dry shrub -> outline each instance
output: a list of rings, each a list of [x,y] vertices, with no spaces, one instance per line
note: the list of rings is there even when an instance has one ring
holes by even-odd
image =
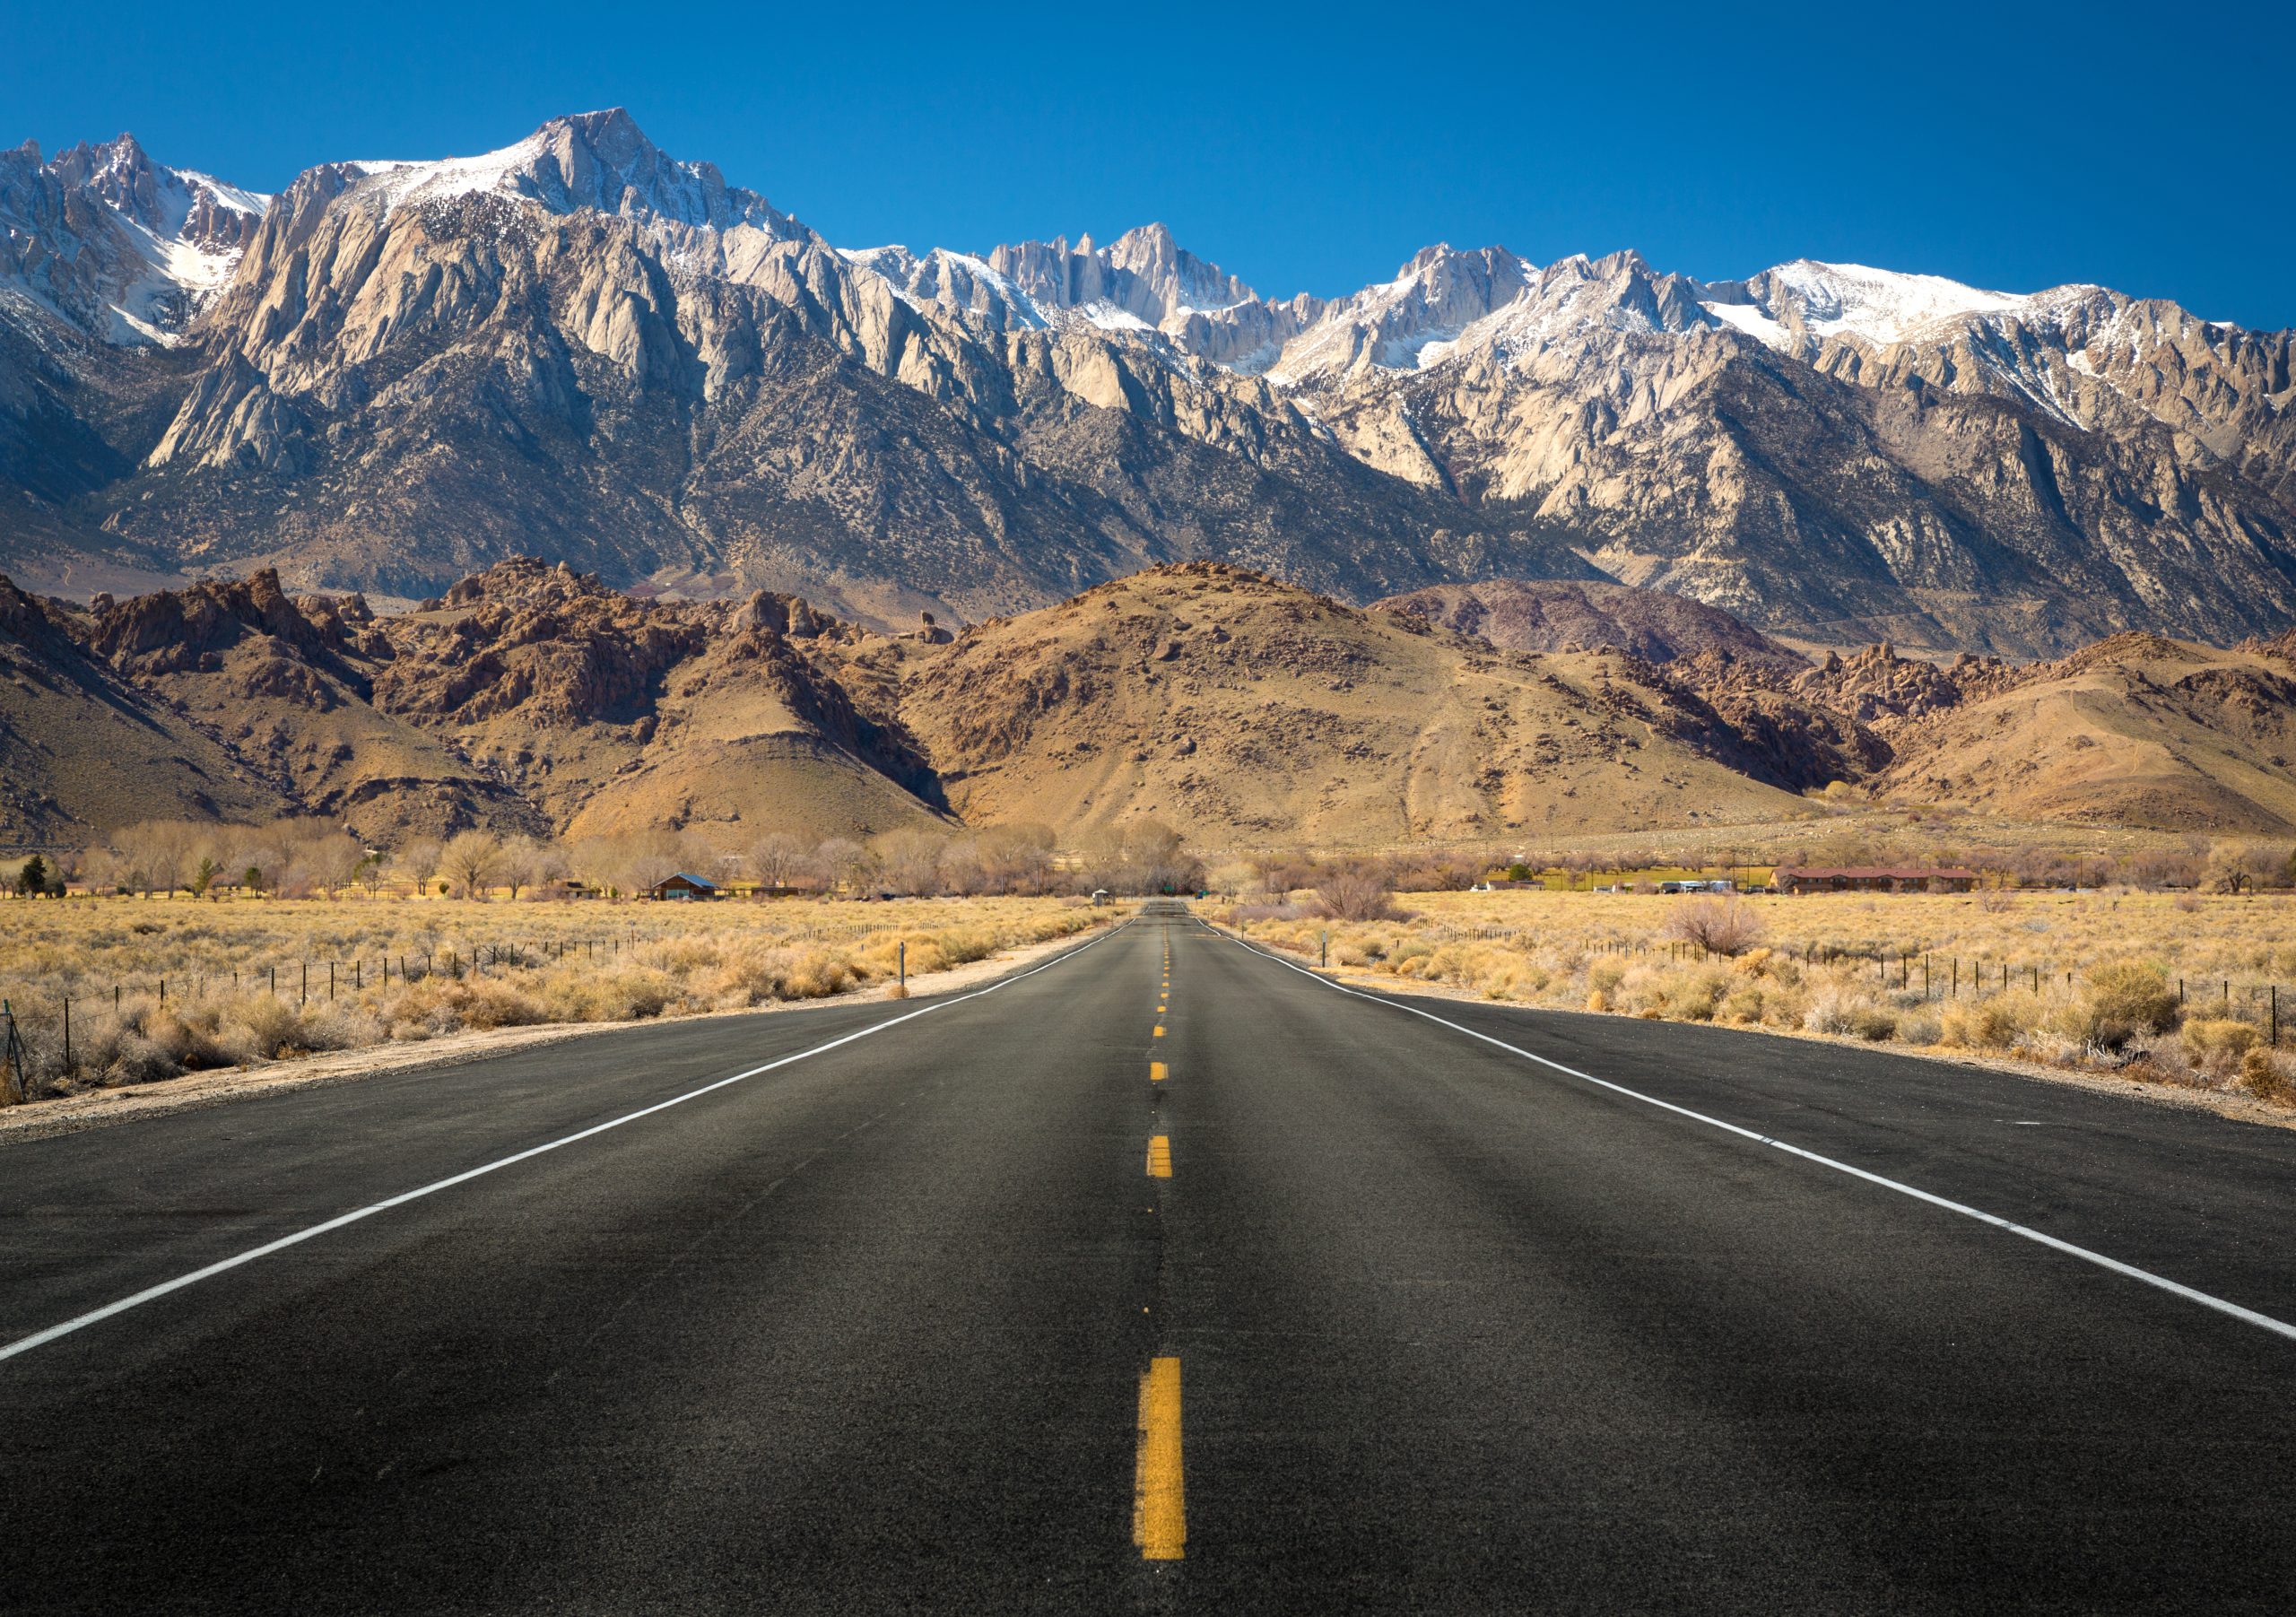
[[[1657,975],[1645,985],[1643,1006],[1667,1019],[1702,1021],[1714,1021],[1718,1007],[1735,983],[1731,974],[1725,969],[1710,968],[1706,969]]]
[[[465,982],[458,1009],[465,1027],[479,1030],[532,1025],[554,1019],[546,1006],[531,994],[506,979],[492,977]]]
[[[796,999],[826,997],[839,993],[860,980],[859,971],[852,961],[828,949],[813,948],[799,952],[793,960],[783,982],[782,997]]]
[[[1943,1022],[1939,1014],[1925,1007],[1918,1007],[1898,1013],[1893,1036],[1898,1042],[1920,1047],[1935,1046],[1943,1041]]]
[[[2179,1010],[2176,992],[2160,969],[2139,961],[2121,961],[2100,966],[2088,972],[2083,995],[2077,1000],[2054,1007],[2047,1021],[2048,1028],[2068,1040],[2100,1051],[2118,1051],[2138,1034],[2163,1032],[2174,1024]]]
[[[1667,935],[1690,943],[1713,953],[1735,958],[1755,946],[1765,934],[1764,920],[1753,906],[1735,896],[1710,896],[1684,900],[1674,907],[1667,920]]]
[[[306,1041],[302,1017],[295,1005],[270,995],[257,995],[242,1001],[234,1010],[234,1018],[241,1030],[245,1047],[250,1058],[265,1061],[274,1060],[310,1047]]]
[[[2164,1032],[2174,1025],[2179,1011],[2178,997],[2164,971],[2150,963],[2126,961],[2103,964],[2088,974],[2089,997],[2100,1014],[2140,1032]]]
[[[2187,1021],[2180,1033],[2186,1056],[2195,1065],[2222,1074],[2239,1065],[2258,1040],[2257,1030],[2247,1021],[2228,1018],[2194,1018]]]
[[[2240,1057],[2240,1082],[2248,1091],[2259,1100],[2276,1104],[2296,1101],[2296,1081],[2292,1081],[2286,1059],[2269,1048],[2256,1046],[2248,1049]]]
[[[1827,985],[1817,993],[1805,1013],[1804,1024],[1809,1030],[1837,1035],[1849,1035],[1877,1042],[1890,1040],[1898,1030],[1897,1013],[1876,1004],[1862,992],[1838,985]]]
[[[1939,1017],[1939,1041],[1947,1045],[1979,1050],[2008,1050],[2022,1042],[2039,1024],[2043,1012],[2039,998],[2027,990],[2014,989],[1970,1004],[1948,1004]]]
[[[648,1019],[660,1015],[677,997],[677,984],[669,975],[650,966],[635,965],[612,970],[549,975],[539,987],[541,997],[535,1021],[619,1021]]]
[[[1399,916],[1383,874],[1368,866],[1357,865],[1339,868],[1324,876],[1316,890],[1318,905],[1325,916],[1341,921],[1368,921],[1395,919]]]

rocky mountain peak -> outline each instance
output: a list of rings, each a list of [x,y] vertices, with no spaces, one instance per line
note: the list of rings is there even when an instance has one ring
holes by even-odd
[[[109,141],[93,144],[83,142],[58,153],[49,165],[62,184],[90,190],[103,197],[123,213],[150,227],[161,224],[160,172],[132,133],[123,133]]]
[[[258,224],[268,200],[189,170],[175,170],[153,161],[132,134],[99,143],[79,143],[46,161],[31,141],[0,157],[0,278],[30,292],[90,335],[120,344],[172,344],[222,286]]]
[[[530,610],[587,598],[612,599],[620,605],[624,599],[605,587],[596,574],[580,573],[564,561],[552,563],[534,556],[513,556],[457,581],[441,598],[422,604],[427,611],[491,605]]]
[[[1072,249],[1065,237],[996,247],[988,256],[988,265],[1048,312],[1102,304],[1156,328],[1194,312],[1215,313],[1259,298],[1249,285],[1181,248],[1167,226],[1155,222],[1128,230],[1103,248],[1087,231]]]
[[[450,202],[459,196],[494,194],[518,197],[560,214],[588,210],[638,221],[724,230],[749,225],[778,239],[812,239],[812,234],[753,192],[727,185],[714,163],[672,159],[649,139],[625,109],[617,108],[552,118],[512,145],[474,156],[417,161],[370,161],[350,165],[369,181],[360,189],[391,212]]]
[[[1258,298],[1249,285],[1179,247],[1167,226],[1155,222],[1126,231],[1109,248],[1108,260],[1114,268],[1128,273],[1151,291],[1161,308],[1159,317],[1182,309],[1215,310]]]

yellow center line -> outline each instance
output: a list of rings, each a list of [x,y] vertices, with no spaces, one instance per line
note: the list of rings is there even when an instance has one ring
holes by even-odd
[[[1152,1178],[1172,1178],[1170,1143],[1168,1135],[1158,1135],[1152,1137],[1148,1144],[1146,1159],[1146,1175]]]
[[[1150,1077],[1152,1082],[1164,1082],[1168,1076],[1167,1064],[1159,1061],[1150,1063]]]
[[[1176,1357],[1156,1357],[1140,1380],[1134,1537],[1144,1560],[1183,1560],[1186,1534],[1182,1455],[1180,1361]]]
[[[1165,1028],[1160,1024],[1154,1027],[1152,1037],[1161,1038],[1165,1037]]]

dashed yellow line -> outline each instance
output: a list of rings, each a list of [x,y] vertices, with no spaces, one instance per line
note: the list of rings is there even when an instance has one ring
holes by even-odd
[[[1146,1158],[1146,1175],[1151,1178],[1168,1178],[1172,1177],[1170,1143],[1168,1135],[1158,1135],[1152,1137],[1148,1143]]]
[[[1186,1534],[1182,1447],[1180,1361],[1176,1357],[1156,1357],[1140,1380],[1134,1537],[1144,1560],[1183,1560]]]
[[[1154,1027],[1152,1036],[1160,1039],[1165,1037],[1165,1028],[1160,1024]]]
[[[1152,1082],[1161,1082],[1168,1079],[1168,1065],[1158,1060],[1150,1063],[1150,1078]]]

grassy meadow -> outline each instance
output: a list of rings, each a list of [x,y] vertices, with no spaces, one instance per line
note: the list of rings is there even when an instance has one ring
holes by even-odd
[[[2274,984],[2287,1020],[2296,1020],[2296,896],[2179,896],[2126,891],[1773,896],[1733,900],[1522,891],[1396,894],[1396,918],[1348,921],[1323,917],[1309,894],[1218,911],[1248,937],[1316,960],[1327,942],[1332,967],[1530,1004],[1864,1039],[1927,1050],[2010,1056],[2160,1083],[2290,1101],[2296,1069],[2296,1027],[2278,1030],[2290,1054],[2270,1049]],[[1691,941],[1719,921],[1737,929],[1726,954]]]
[[[865,904],[805,900],[692,904],[519,903],[370,899],[201,901],[152,898],[9,901],[0,908],[0,991],[17,1013],[32,1098],[290,1058],[300,1053],[426,1039],[467,1029],[632,1020],[821,998],[893,979],[903,947],[912,977],[987,958],[1002,949],[1071,936],[1116,915],[1074,898],[912,899]],[[65,1004],[71,1001],[71,1052],[65,1056]]]

